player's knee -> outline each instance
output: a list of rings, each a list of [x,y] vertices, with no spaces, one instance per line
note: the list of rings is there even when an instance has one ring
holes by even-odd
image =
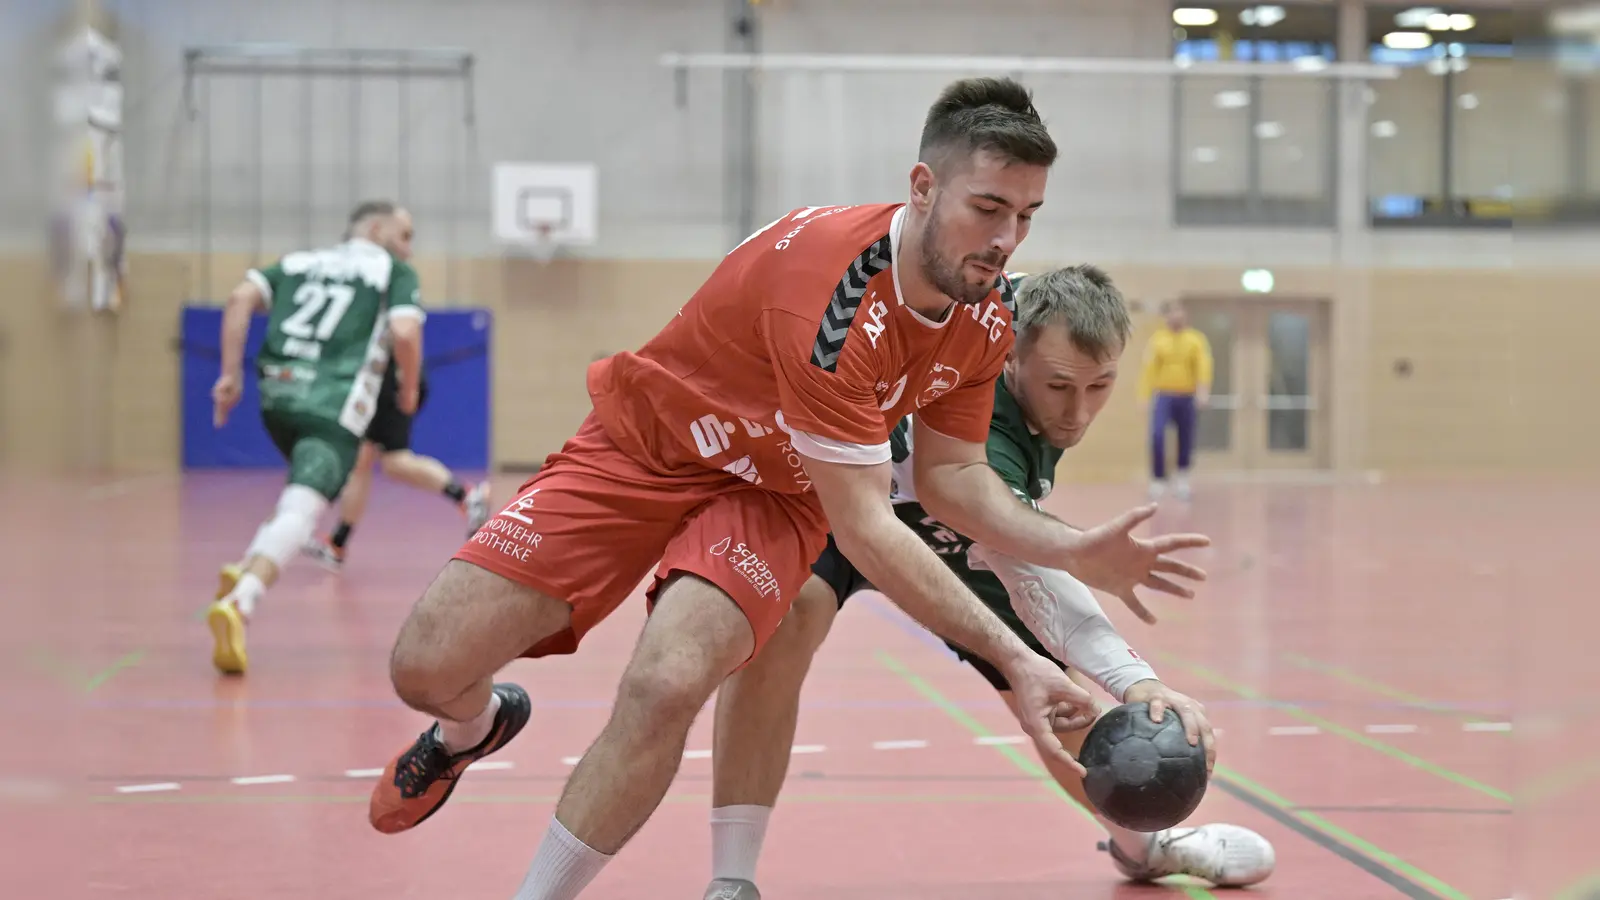
[[[831,587],[820,578],[812,576],[800,592],[777,630],[757,657],[755,665],[764,660],[773,663],[792,662],[807,666],[827,636],[838,610],[838,603]]]
[[[720,676],[707,659],[689,653],[673,652],[636,659],[624,674],[619,690],[618,711],[650,727],[671,728],[690,724],[720,682]]]
[[[379,467],[385,476],[394,477],[398,472],[403,471],[414,456],[407,450],[385,451],[379,458]]]
[[[444,624],[435,612],[439,607],[435,593],[441,590],[448,590],[448,585],[441,587],[442,576],[425,593],[401,628],[390,657],[390,675],[392,687],[403,702],[415,709],[433,710],[460,695],[471,684],[457,684],[452,674],[459,668],[451,662],[452,646],[445,633]]]

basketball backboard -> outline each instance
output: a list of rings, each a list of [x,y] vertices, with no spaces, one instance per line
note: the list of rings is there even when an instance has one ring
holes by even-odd
[[[594,244],[597,238],[597,167],[592,163],[542,163],[500,162],[494,166],[493,210],[495,239],[501,243],[537,250],[550,250],[550,246],[586,246]]]

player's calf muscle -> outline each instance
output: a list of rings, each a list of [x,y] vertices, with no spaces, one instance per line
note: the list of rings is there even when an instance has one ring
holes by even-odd
[[[489,677],[537,642],[569,626],[570,608],[560,601],[465,562],[451,560],[425,592],[402,627],[391,656],[391,680],[399,697],[411,707],[438,714],[441,708]]]

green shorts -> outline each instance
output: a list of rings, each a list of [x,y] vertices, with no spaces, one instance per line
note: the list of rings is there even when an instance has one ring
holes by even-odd
[[[336,500],[355,467],[361,439],[344,428],[335,421],[302,413],[263,411],[262,420],[271,439],[288,464],[288,483],[305,486],[317,491],[331,502]]]

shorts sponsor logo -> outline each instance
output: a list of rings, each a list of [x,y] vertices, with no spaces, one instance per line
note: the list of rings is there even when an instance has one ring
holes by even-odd
[[[520,562],[526,562],[533,551],[539,548],[543,536],[532,527],[534,523],[528,514],[535,506],[536,496],[541,489],[536,488],[516,499],[475,533],[471,541]]]
[[[727,558],[731,567],[754,587],[760,597],[778,596],[780,592],[776,576],[754,550],[742,542],[732,542],[730,538],[726,538],[711,549],[715,555],[718,548],[725,548]]]

